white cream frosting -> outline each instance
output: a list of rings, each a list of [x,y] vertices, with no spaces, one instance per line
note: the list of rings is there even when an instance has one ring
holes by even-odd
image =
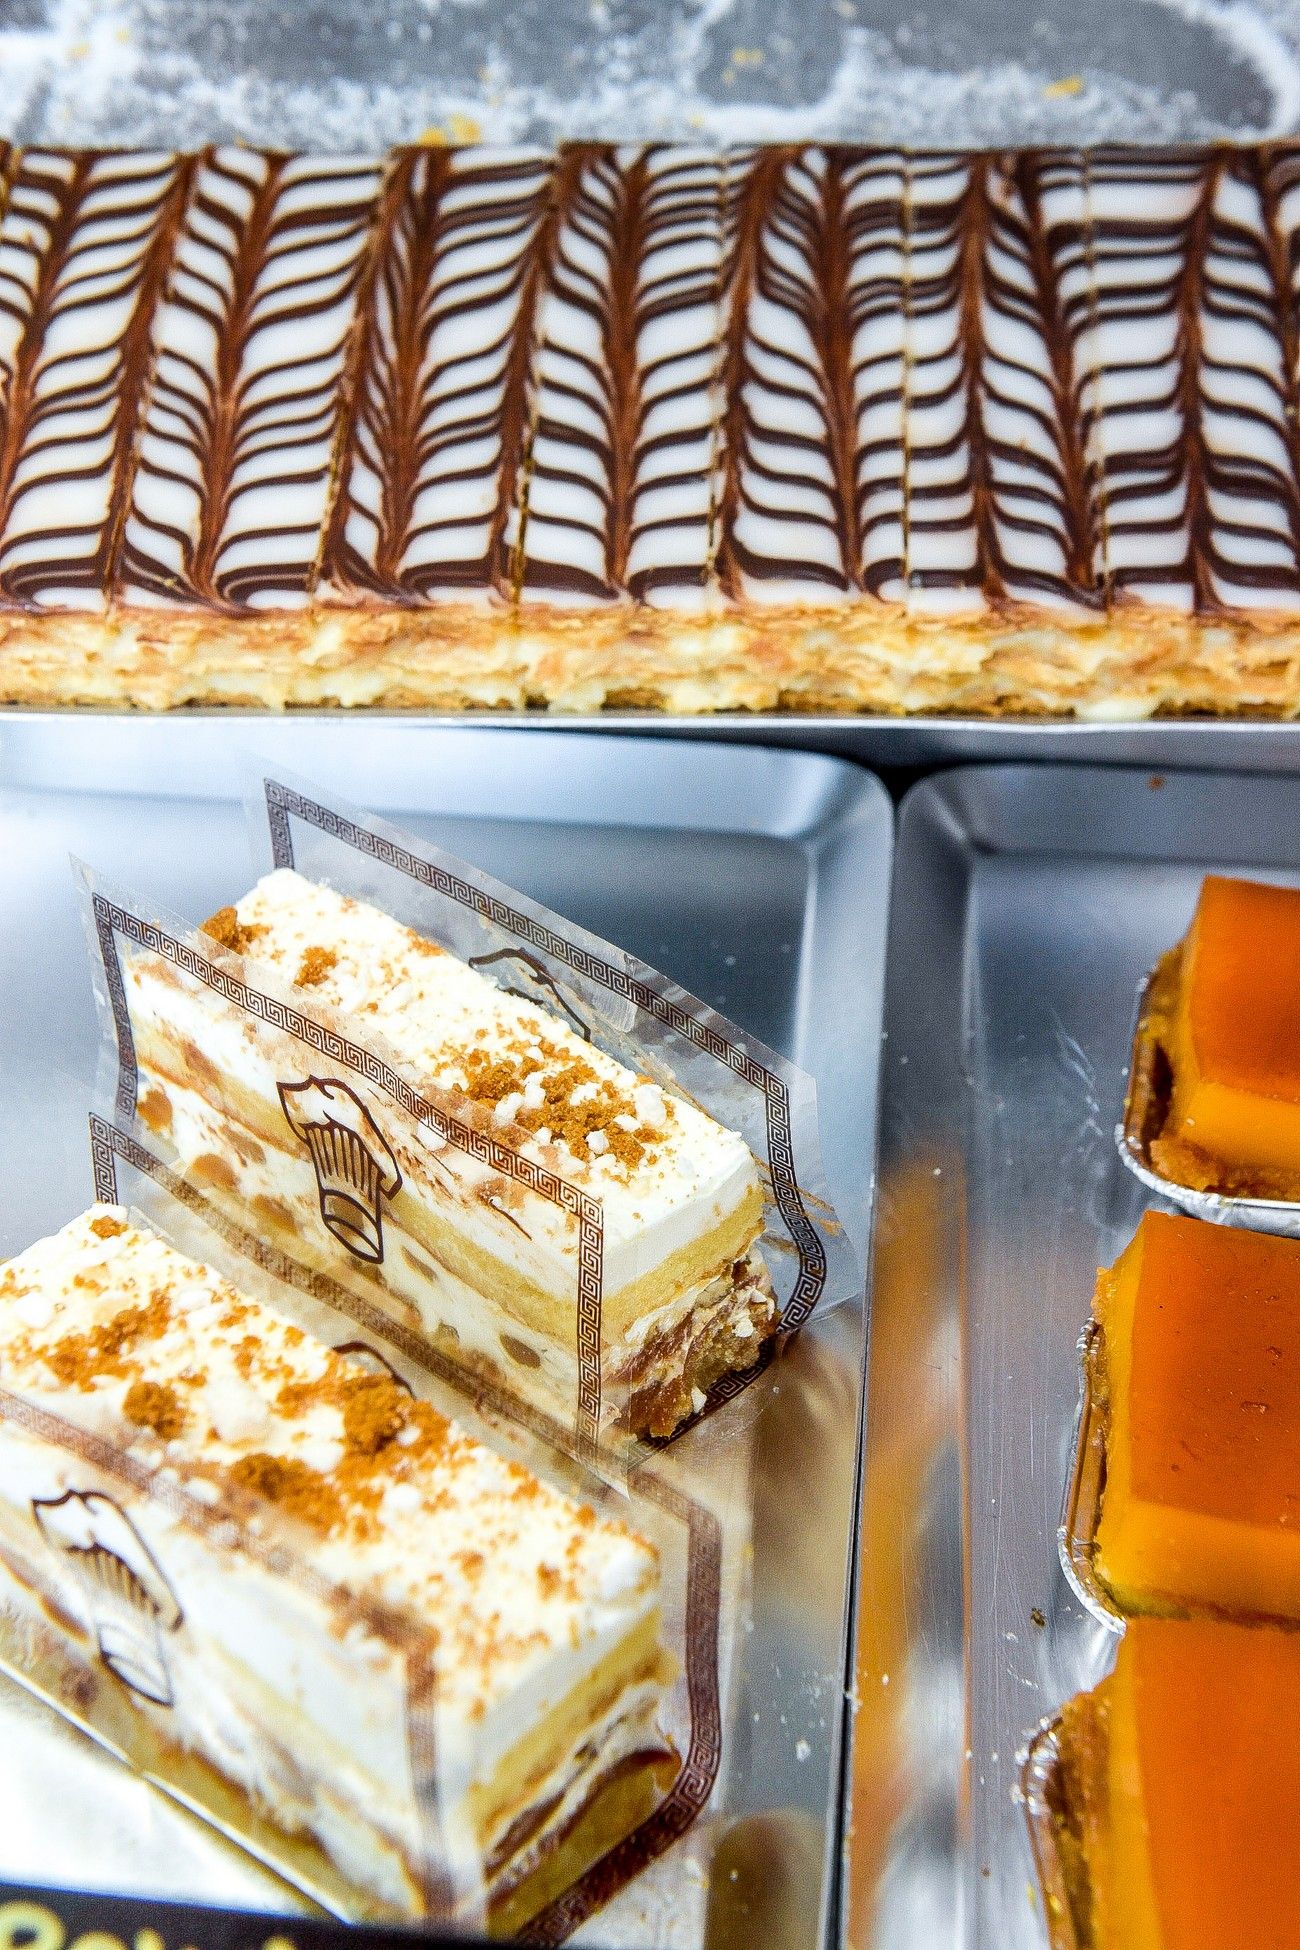
[[[335,959],[301,994],[305,1006],[320,1003],[339,1013],[358,1039],[390,1052],[418,1086],[460,1092],[471,1079],[468,1051],[522,1067],[521,1052],[551,1050],[516,1094],[522,1109],[533,1100],[528,1093],[576,1062],[607,1088],[613,1111],[604,1136],[616,1146],[619,1118],[638,1117],[642,1157],[624,1164],[613,1149],[582,1159],[564,1141],[520,1130],[512,1136],[521,1156],[546,1167],[599,1201],[603,1215],[605,1292],[607,1299],[727,1218],[758,1185],[757,1165],[743,1140],[698,1109],[646,1083],[547,1011],[502,990],[493,981],[368,904],[347,898],[288,869],[267,874],[236,906],[241,928],[262,930],[245,945],[250,959],[292,985],[311,950],[324,950]],[[264,1048],[247,1020],[205,988],[151,981],[149,960],[137,956],[127,965],[133,1017],[180,1027],[216,1065],[274,1104],[277,1091]],[[525,1212],[531,1240],[471,1199],[461,1210],[501,1251],[572,1303],[578,1235],[556,1208],[535,1197]],[[441,1168],[473,1181],[472,1161],[451,1147],[439,1153]],[[402,1159],[390,1109],[375,1099],[375,1114]],[[508,1123],[494,1119],[493,1130],[505,1137]]]
[[[346,1385],[367,1374],[110,1207],[97,1207],[11,1261],[0,1278],[0,1385],[113,1443],[138,1462],[194,1486],[219,1518],[233,1467],[252,1454],[305,1466],[323,1481],[334,1519],[325,1533],[301,1531],[303,1555],[321,1578],[393,1608],[435,1647],[437,1748],[443,1817],[455,1831],[466,1792],[491,1780],[517,1742],[658,1608],[656,1553],[623,1525],[600,1518],[394,1388],[403,1424],[373,1452],[349,1425]],[[185,1622],[177,1633],[177,1696],[169,1729],[294,1822],[321,1825],[296,1771],[320,1770],[319,1794],[357,1821],[373,1819],[397,1847],[414,1846],[412,1790],[397,1669],[391,1652],[365,1628],[346,1627],[327,1602],[244,1555],[235,1531],[223,1540],[204,1539],[152,1504],[125,1498],[175,1593]],[[169,1391],[184,1420],[171,1434],[133,1422],[125,1405],[141,1379]],[[0,1446],[0,1500],[24,1508],[36,1465],[5,1429]],[[653,1703],[640,1697],[627,1708],[651,1744]],[[151,1310],[143,1323],[112,1340],[124,1309]],[[204,1662],[216,1661],[223,1679],[213,1692],[203,1684]]]

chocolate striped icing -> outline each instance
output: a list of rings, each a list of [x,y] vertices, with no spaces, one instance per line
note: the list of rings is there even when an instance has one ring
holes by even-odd
[[[648,603],[698,601],[710,581],[720,335],[723,168],[721,158],[686,149],[593,147],[569,150],[553,250],[537,315],[531,382],[531,441],[511,526],[522,593],[578,602],[629,597]]]
[[[726,462],[719,519],[719,569],[728,594],[760,601],[824,601],[842,599],[860,585],[858,417],[849,329],[851,260],[845,157],[823,149],[757,152],[734,162],[728,197]]]
[[[1073,420],[1075,376],[1065,319],[1069,296],[1054,285],[1043,213],[1045,194],[1031,164],[1009,156],[914,158],[908,162],[905,315],[907,366],[905,423],[908,604],[916,612],[951,613],[991,600],[1054,608],[1094,599],[1085,477]]]
[[[905,297],[907,280],[904,221],[908,159],[898,150],[850,156],[844,167],[844,198],[850,260],[846,313],[854,418],[854,463],[862,588],[892,603],[903,599],[906,560],[905,477],[905,416],[908,378]]]
[[[112,591],[137,405],[147,369],[150,304],[168,253],[191,165],[165,155],[32,150],[14,160],[0,232],[2,427],[0,434],[0,599],[17,606],[102,610]]]
[[[166,279],[153,315],[151,381],[146,391],[122,555],[121,592],[131,602],[195,602],[229,609],[301,606],[314,587],[343,423],[345,363],[371,246],[383,165],[361,159],[316,160],[228,147],[199,158]]]
[[[1248,156],[1224,156],[1214,184],[1207,225],[1207,256],[1199,325],[1202,361],[1198,406],[1204,420],[1205,508],[1211,543],[1208,567],[1212,596],[1220,604],[1246,608],[1263,597],[1279,609],[1300,607],[1300,438],[1295,409],[1297,346],[1293,300],[1287,277],[1285,232],[1278,222],[1300,222],[1300,195],[1287,193],[1285,164]]]
[[[396,160],[378,251],[374,293],[362,336],[357,393],[324,568],[325,584],[409,602],[510,590],[506,530],[526,441],[532,324],[548,248],[551,158],[542,152],[434,149],[406,152]]]
[[[241,614],[332,604],[404,608],[463,602],[584,609],[793,603],[838,613],[878,604],[925,621],[990,612],[1092,616],[1137,605],[1194,616],[1289,613],[1300,607],[1300,148],[951,154],[811,146],[730,152],[580,143],[556,152],[412,149],[386,159],[313,159],[235,148],[187,156],[0,150],[0,609],[101,610],[113,604]]]

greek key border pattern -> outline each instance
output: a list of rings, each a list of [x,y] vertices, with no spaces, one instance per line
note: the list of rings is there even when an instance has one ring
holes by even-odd
[[[332,1062],[344,1065],[383,1091],[411,1117],[468,1155],[528,1187],[578,1219],[578,1397],[576,1405],[577,1444],[585,1461],[599,1455],[602,1390],[603,1212],[599,1202],[550,1171],[438,1109],[376,1055],[283,1002],[251,987],[229,968],[217,965],[198,949],[97,893],[92,896],[95,924],[118,1042],[119,1076],[115,1102],[120,1115],[134,1116],[138,1092],[138,1065],[117,944],[120,937],[165,960],[253,1018],[296,1038]]]
[[[420,1869],[423,1892],[435,1916],[452,1914],[452,1883],[444,1865],[443,1831],[437,1802],[436,1667],[424,1636],[396,1625],[395,1649],[403,1655],[407,1676],[407,1737],[417,1800],[424,1828],[420,1853]],[[119,1204],[118,1158],[148,1176],[192,1210],[196,1210],[225,1234],[236,1230],[218,1223],[218,1216],[188,1182],[175,1173],[131,1135],[92,1113],[89,1120],[92,1169],[97,1201]],[[272,1251],[250,1235],[241,1235],[247,1255],[257,1263],[268,1264]],[[221,1520],[193,1498],[185,1498],[186,1505],[195,1504],[195,1516],[184,1510],[187,1520],[210,1526]],[[308,1588],[329,1599],[335,1589],[306,1565]],[[150,1489],[149,1473],[141,1471],[143,1488]],[[117,1467],[134,1459],[120,1457]]]
[[[559,1945],[651,1861],[657,1859],[689,1829],[707,1804],[718,1776],[722,1753],[722,1721],[718,1677],[719,1627],[721,1600],[721,1527],[717,1517],[654,1476],[638,1476],[637,1489],[688,1526],[687,1582],[685,1612],[685,1668],[691,1732],[686,1755],[671,1789],[650,1816],[588,1869],[580,1879],[532,1919],[521,1932],[520,1942],[547,1947]]]
[[[272,778],[264,783],[274,865],[293,868],[292,816],[486,919],[623,1000],[629,1001],[731,1069],[742,1081],[764,1093],[769,1165],[774,1200],[797,1252],[799,1271],[782,1313],[781,1332],[783,1339],[804,1323],[821,1297],[828,1273],[824,1243],[808,1215],[796,1173],[788,1089],[783,1080],[745,1050],[656,990],[452,873]],[[720,1388],[715,1399],[725,1399],[727,1391]]]

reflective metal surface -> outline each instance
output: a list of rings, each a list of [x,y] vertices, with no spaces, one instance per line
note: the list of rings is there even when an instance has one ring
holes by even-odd
[[[809,715],[678,716],[652,713],[518,714],[494,713],[435,715],[358,714],[357,721],[372,726],[441,731],[534,729],[567,736],[612,735],[690,743],[754,745],[825,753],[893,773],[914,773],[963,763],[1054,762],[1300,774],[1300,724],[1163,720],[1128,724],[1036,723],[1031,721],[947,718],[911,719]],[[0,709],[0,723],[63,723],[67,715]],[[276,718],[238,715],[246,738],[257,739],[260,726],[275,727]],[[231,724],[234,713],[185,712],[183,721]],[[337,713],[294,713],[294,724],[337,723]]]
[[[848,1942],[866,1950],[1044,1950],[1043,1911],[1018,1792],[1018,1753],[1037,1722],[1106,1671],[1114,1640],[1069,1587],[1057,1556],[1057,1533],[1080,1389],[1078,1336],[1089,1315],[1097,1266],[1113,1261],[1133,1233],[1146,1196],[1115,1150],[1136,987],[1161,954],[1187,931],[1203,875],[1211,869],[1300,884],[1300,794],[1283,778],[1039,766],[956,770],[918,785],[901,807],[891,939],[860,1588],[848,1894]]]
[[[0,731],[0,1254],[11,1252],[83,1207],[91,1195],[86,1114],[97,1033],[69,851],[168,909],[200,918],[248,883],[240,758],[248,750],[400,820],[657,965],[816,1075],[822,1100],[824,1158],[834,1200],[862,1249],[874,1153],[879,1026],[892,816],[882,788],[862,770],[817,755],[400,725],[228,719],[7,719]],[[580,1934],[595,1943],[777,1942],[810,1950],[824,1938],[835,1856],[849,1540],[854,1509],[864,1328],[860,1303],[819,1318],[756,1388],[752,1623],[731,1651],[737,1705],[728,1797],[709,1839],[723,1844],[710,1878],[708,1849],[686,1864],[675,1850]],[[0,1688],[0,1732],[9,1778],[24,1783],[0,1824],[0,1877],[286,1907],[285,1888],[180,1815],[14,1690]],[[766,1868],[739,1900],[729,1871],[760,1857]]]

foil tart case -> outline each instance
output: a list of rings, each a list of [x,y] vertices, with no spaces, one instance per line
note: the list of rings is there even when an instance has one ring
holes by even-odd
[[[1079,1341],[1080,1373],[1079,1403],[1057,1537],[1058,1552],[1062,1569],[1077,1598],[1099,1623],[1118,1634],[1125,1621],[1096,1573],[1094,1555],[1105,1480],[1104,1424],[1096,1385],[1102,1333],[1095,1320],[1085,1327]]]
[[[1259,1197],[1237,1196],[1186,1186],[1162,1173],[1152,1160],[1151,1145],[1160,1128],[1161,1108],[1167,1097],[1167,1061],[1152,1029],[1153,993],[1160,972],[1154,969],[1140,984],[1135,1005],[1131,1049],[1122,1116],[1115,1133],[1119,1155],[1127,1167],[1149,1192],[1197,1219],[1300,1239],[1300,1202]]]
[[[1044,1719],[1017,1757],[1021,1770],[1017,1793],[1023,1809],[1042,1904],[1045,1931],[1050,1950],[1086,1950],[1090,1940],[1086,1919],[1080,1910],[1087,1905],[1087,1888],[1080,1886],[1085,1871],[1082,1856],[1067,1863],[1060,1844],[1063,1823],[1067,1818],[1059,1717]]]
[[[1079,1341],[1080,1370],[1079,1397],[1057,1532],[1057,1550],[1062,1572],[1075,1597],[1097,1623],[1116,1637],[1122,1632],[1127,1618],[1097,1572],[1095,1554],[1106,1481],[1104,1422],[1099,1383],[1103,1330],[1094,1319],[1084,1328]],[[1207,1604],[1179,1605],[1172,1615],[1220,1618],[1240,1622],[1244,1614]],[[1295,1619],[1286,1613],[1249,1613],[1250,1623],[1294,1629]]]

